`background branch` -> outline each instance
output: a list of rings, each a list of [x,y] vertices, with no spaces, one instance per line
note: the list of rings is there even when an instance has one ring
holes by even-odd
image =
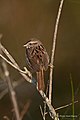
[[[0,101],[8,92],[8,88],[6,86],[5,89],[1,92],[0,93]],[[21,80],[15,81],[13,83],[13,88],[14,88],[23,82],[23,79],[19,79]],[[2,83],[5,84],[5,82]]]
[[[2,60],[2,65],[4,72],[4,73],[7,83],[10,94],[13,105],[16,118],[16,120],[21,120],[20,117],[19,111],[16,98],[16,94],[11,83],[10,77],[9,76],[9,72],[7,68],[7,66],[4,60]]]
[[[28,100],[26,104],[24,106],[22,111],[21,112],[21,120],[27,112],[30,106],[31,102],[31,100]]]
[[[56,110],[58,110],[71,106],[73,103],[69,103],[69,104],[64,105],[55,109]],[[74,104],[77,103],[78,103],[78,101],[74,101]]]

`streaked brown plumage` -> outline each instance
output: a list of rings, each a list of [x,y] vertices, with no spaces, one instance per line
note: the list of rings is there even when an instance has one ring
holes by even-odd
[[[37,74],[38,88],[40,90],[44,90],[44,85],[45,87],[44,82],[44,70],[47,70],[49,62],[49,57],[47,53],[45,48],[41,42],[35,38],[30,39],[24,46],[25,48],[26,46],[26,56],[27,64],[32,72],[36,72]]]

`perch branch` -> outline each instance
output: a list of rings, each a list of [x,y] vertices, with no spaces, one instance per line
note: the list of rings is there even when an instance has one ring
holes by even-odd
[[[44,112],[43,116],[44,120],[47,119],[45,118],[47,113],[46,110],[46,102],[44,100],[44,109],[43,114]],[[46,97],[48,93],[49,80],[47,82],[46,93]]]
[[[1,54],[0,53],[0,57],[4,60],[10,65],[21,73],[23,73],[29,75],[30,75],[29,70],[28,72],[27,70],[25,71],[21,70],[20,68],[16,66],[8,60]],[[32,76],[28,76],[30,77]],[[29,82],[30,82],[30,81],[29,80]]]
[[[45,101],[49,109],[49,113],[52,119],[56,120],[60,120],[59,119],[57,115],[55,110],[51,104],[49,100],[46,96],[44,92],[41,90],[39,92]]]
[[[46,114],[48,113],[46,110],[46,101],[44,101],[44,105],[42,106],[44,106],[43,111],[41,105],[40,106],[41,116],[42,114],[43,120],[47,119],[46,118]],[[49,80],[47,81],[46,94],[45,94],[47,97],[48,92]]]
[[[62,9],[64,1],[65,0],[61,0],[58,12],[55,25],[55,29],[53,37],[53,41],[52,52],[50,66],[50,78],[49,91],[49,98],[51,104],[51,100],[52,90],[52,76],[53,72],[54,58],[55,54],[56,42],[57,35],[59,23]]]
[[[43,91],[39,91],[39,93],[40,93],[42,97],[45,101],[49,109],[49,111],[51,118],[55,120],[59,120],[55,111],[55,110],[51,104],[50,105],[49,99],[48,99]],[[11,57],[10,56],[10,61],[11,61],[13,65],[19,68],[18,64],[16,62],[12,62],[15,61],[12,57],[9,53],[9,51],[7,55],[7,52],[5,52],[5,54],[9,59],[8,55],[10,55]],[[27,77],[29,76],[25,76],[27,75],[19,71],[20,74],[22,75],[24,79],[31,83],[30,81],[31,81],[31,78]],[[7,51],[7,50],[3,47],[5,50],[6,51]],[[2,51],[3,53],[3,49],[1,49]],[[0,43],[0,45],[1,45],[1,44]],[[0,57],[1,57],[1,56],[0,55]],[[11,58],[12,58],[12,59],[11,60]],[[4,60],[5,60],[5,59],[4,58]],[[30,80],[29,80],[29,79],[30,79]]]
[[[49,112],[46,112],[46,101],[44,101],[44,110],[42,110],[42,106],[40,104],[40,108],[41,114],[43,118],[43,120],[46,120],[46,114]]]
[[[26,79],[27,81],[31,83],[32,82],[31,78],[32,78],[32,76],[29,71],[26,69],[26,72],[21,70],[16,61],[13,59],[13,57],[10,55],[10,53],[7,51],[7,49],[4,48],[4,46],[0,43],[0,47],[2,51],[9,58],[10,61],[7,60],[5,57],[4,57],[0,54],[0,57],[1,57],[9,64],[13,67],[20,72],[19,73],[24,77],[24,79]],[[26,73],[27,75],[23,74]],[[10,62],[10,61],[12,61]]]

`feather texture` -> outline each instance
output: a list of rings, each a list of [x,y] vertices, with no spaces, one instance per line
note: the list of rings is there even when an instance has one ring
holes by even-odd
[[[32,72],[36,72],[37,73],[37,77],[39,90],[44,88],[44,78],[43,71],[46,70],[47,70],[49,62],[49,57],[45,48],[41,42],[35,38],[30,39],[24,46],[25,48],[26,46],[26,58],[27,64],[29,68]]]

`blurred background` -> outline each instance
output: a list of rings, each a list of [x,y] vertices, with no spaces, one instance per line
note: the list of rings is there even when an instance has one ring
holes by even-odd
[[[29,39],[33,37],[37,38],[42,41],[42,42],[46,48],[49,55],[51,57],[52,41],[56,17],[60,0],[7,0],[0,0],[0,31],[3,35],[1,42],[5,47],[11,54],[15,59],[20,66],[21,70],[25,66],[26,66],[25,54],[25,50],[23,46]],[[54,106],[56,108],[66,104],[71,103],[71,90],[70,73],[72,76],[73,83],[74,87],[75,99],[76,100],[80,101],[80,0],[65,0],[59,25],[58,33],[57,38],[57,43],[56,50],[54,67],[53,84],[53,99],[52,103]],[[23,105],[27,100],[30,104],[27,114],[24,118],[24,119],[33,120],[42,119],[39,108],[39,104],[42,104],[42,99],[39,94],[36,90],[34,86],[28,83],[23,81],[24,82],[17,87],[16,86],[17,98],[19,101],[19,105],[21,109]],[[6,116],[11,116],[11,112],[10,114],[12,107],[8,93],[0,100],[0,119],[3,120],[3,116],[8,115]],[[16,70],[9,66],[10,72],[10,76],[12,80],[21,80],[22,78]],[[57,111],[59,114],[64,115],[64,113],[72,115],[72,107],[68,107],[68,110],[67,108],[63,109]],[[79,102],[75,104],[75,115],[79,115],[80,113],[80,102]],[[45,72],[45,84],[49,78],[49,72],[48,70],[46,74]],[[4,86],[6,87],[6,85],[3,85],[1,81],[1,86],[0,91],[3,90]],[[49,120],[50,118],[48,115],[47,118]],[[63,120],[67,120],[67,118],[63,118],[65,119]],[[72,118],[68,118],[68,119],[72,120]],[[78,119],[80,118],[75,118]]]

